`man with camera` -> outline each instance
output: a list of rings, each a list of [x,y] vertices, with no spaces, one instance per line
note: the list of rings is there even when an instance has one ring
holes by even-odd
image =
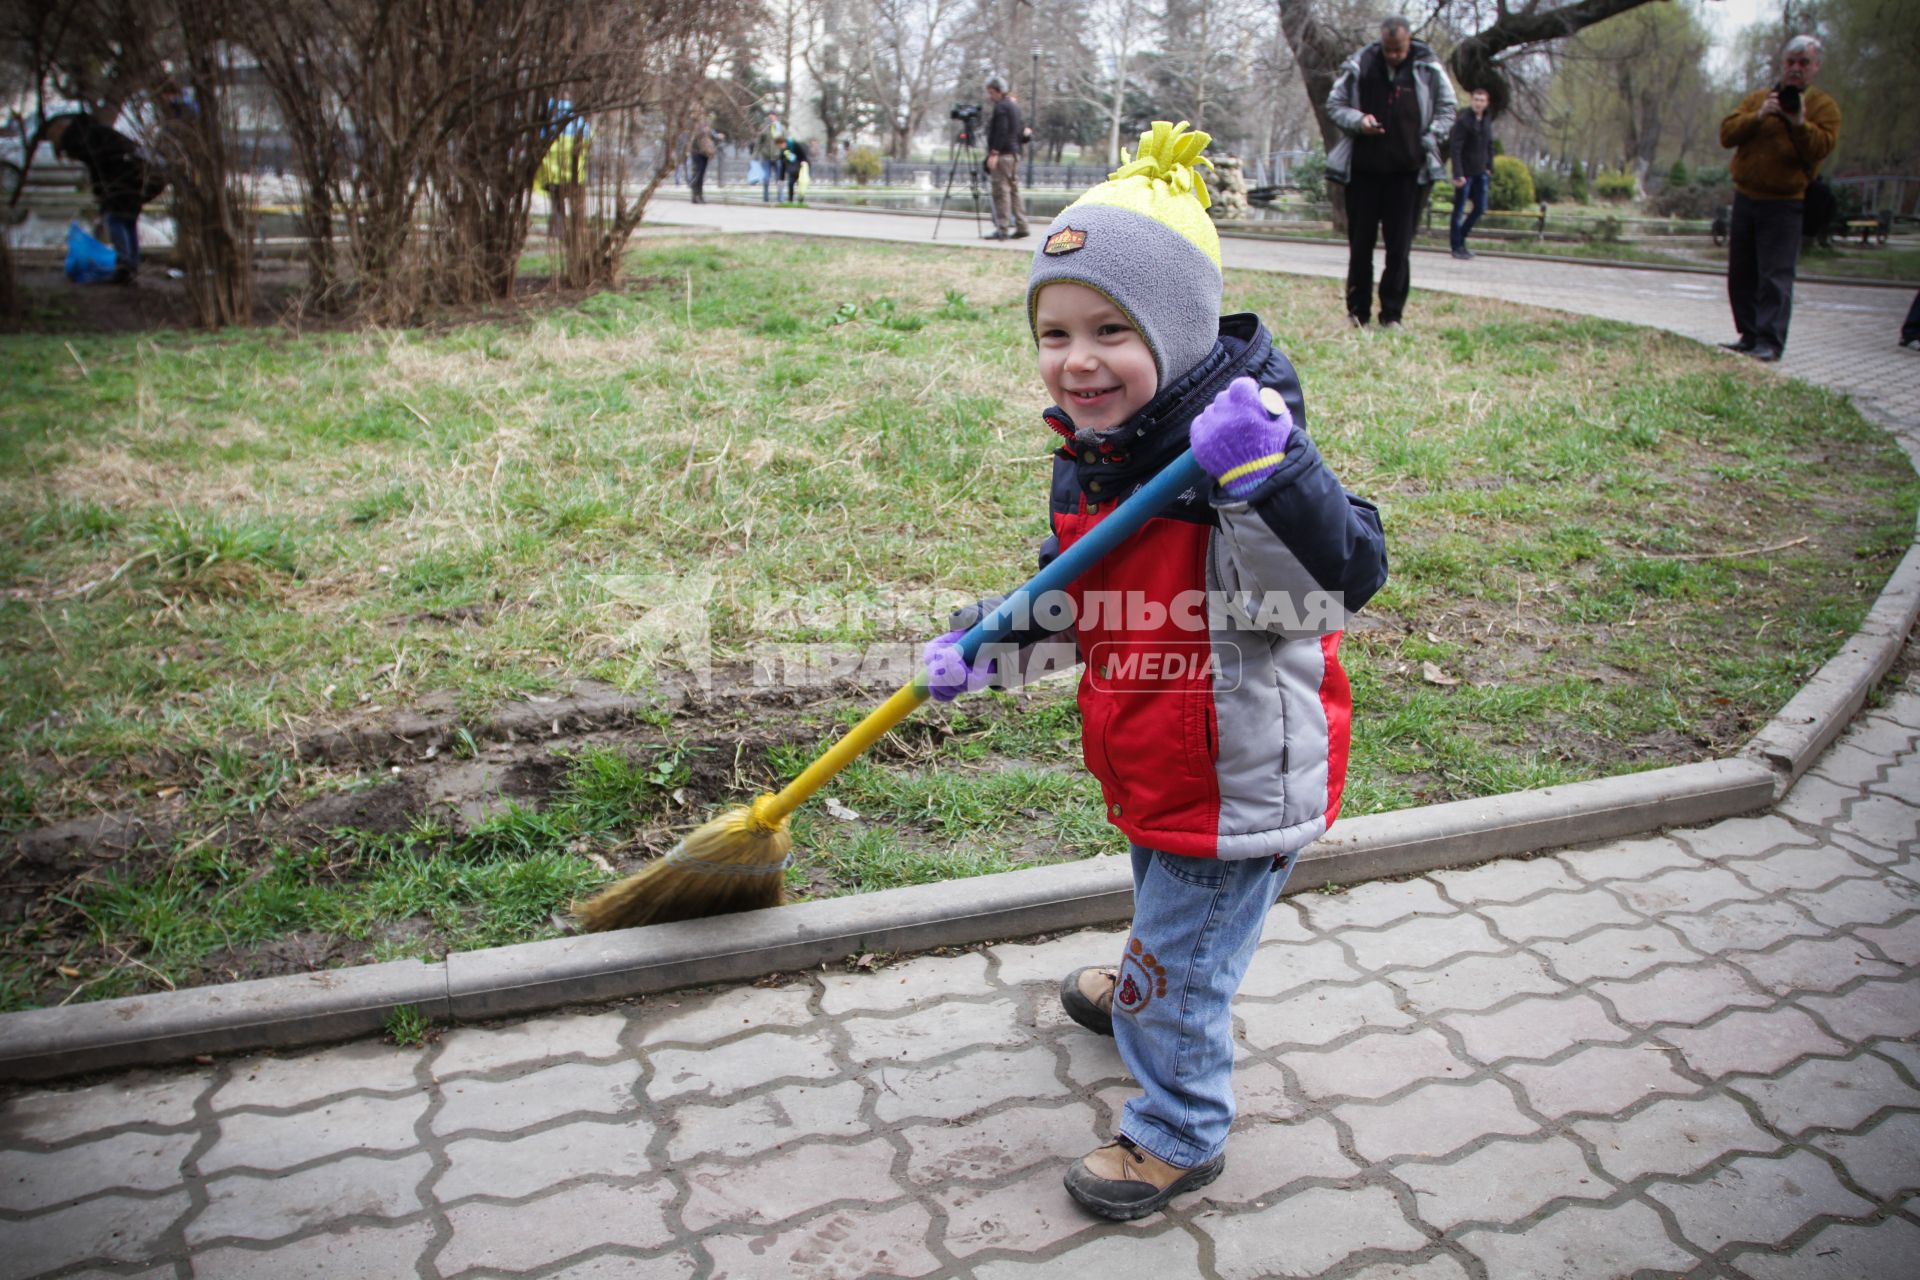
[[[1008,92],[1005,79],[995,74],[985,82],[985,93],[993,105],[986,137],[986,167],[990,180],[995,230],[988,238],[998,240],[1026,238],[1030,233],[1018,186],[1018,159],[1024,128],[1019,107]]]
[[[1791,309],[1792,291],[1808,196],[1820,165],[1836,145],[1842,115],[1832,97],[1811,85],[1820,68],[1822,47],[1817,37],[1802,35],[1789,42],[1783,52],[1779,83],[1750,93],[1720,125],[1721,146],[1735,150],[1730,166],[1735,192],[1729,234],[1728,295],[1739,338],[1723,346],[1764,362],[1778,361],[1785,346]]]

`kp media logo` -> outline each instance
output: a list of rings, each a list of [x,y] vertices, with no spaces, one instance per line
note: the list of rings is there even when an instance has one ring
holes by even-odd
[[[1223,692],[1238,687],[1240,666],[1237,648],[1232,642],[1198,639],[1189,641],[1137,642],[1099,642],[1088,656],[1088,680],[1098,691],[1117,693],[1157,693],[1180,687],[1205,686]]]

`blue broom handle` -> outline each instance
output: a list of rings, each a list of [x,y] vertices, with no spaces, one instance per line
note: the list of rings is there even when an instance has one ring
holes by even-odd
[[[1001,640],[1012,630],[1013,620],[1023,603],[1068,586],[1156,515],[1166,509],[1186,488],[1200,486],[1203,493],[1210,480],[1188,449],[1109,514],[963,635],[956,646],[969,664],[983,645]]]

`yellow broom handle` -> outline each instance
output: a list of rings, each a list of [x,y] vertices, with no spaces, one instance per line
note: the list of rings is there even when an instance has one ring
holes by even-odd
[[[921,705],[929,696],[924,670],[868,715],[775,796],[754,808],[755,819],[770,825],[780,822],[834,776]]]

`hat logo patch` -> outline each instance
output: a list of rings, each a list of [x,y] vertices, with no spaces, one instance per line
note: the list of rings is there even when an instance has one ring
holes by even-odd
[[[1084,230],[1067,227],[1048,237],[1044,245],[1043,252],[1050,256],[1058,256],[1074,252],[1085,247],[1088,233]]]

